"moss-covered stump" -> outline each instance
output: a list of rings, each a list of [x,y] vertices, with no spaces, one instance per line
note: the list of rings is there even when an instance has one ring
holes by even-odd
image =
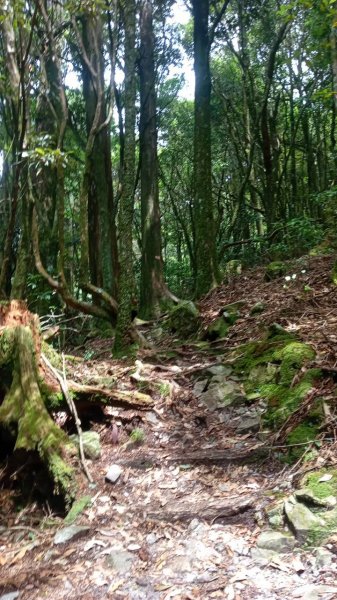
[[[10,431],[15,439],[15,450],[38,451],[40,457],[47,467],[54,484],[54,492],[64,498],[66,505],[70,504],[75,496],[75,480],[73,470],[68,461],[72,447],[71,443],[67,435],[56,425],[46,409],[43,398],[38,370],[38,357],[40,350],[40,340],[38,328],[38,318],[27,311],[24,304],[11,302],[6,305],[2,304],[0,310],[0,379],[8,383],[2,386],[4,396],[0,408],[0,425]]]

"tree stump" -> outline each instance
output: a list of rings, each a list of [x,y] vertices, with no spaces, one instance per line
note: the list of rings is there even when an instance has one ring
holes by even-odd
[[[15,450],[37,451],[41,459],[46,466],[54,483],[54,492],[64,498],[65,503],[68,507],[75,497],[76,489],[75,474],[69,460],[72,453],[73,447],[66,433],[58,427],[49,414],[45,406],[44,397],[46,387],[44,375],[39,366],[41,347],[38,316],[29,312],[24,302],[18,301],[0,303],[0,380],[9,382],[0,398],[0,426],[9,429],[15,440]]]

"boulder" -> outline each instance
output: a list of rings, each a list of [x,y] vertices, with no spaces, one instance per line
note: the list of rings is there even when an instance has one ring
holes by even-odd
[[[87,526],[82,526],[72,525],[67,527],[63,528],[56,533],[54,537],[54,544],[56,545],[65,543],[71,540],[74,540],[84,536],[91,528]]]
[[[285,513],[288,520],[297,538],[301,542],[305,542],[310,536],[310,534],[314,534],[318,531],[322,531],[326,525],[325,521],[313,513],[303,504],[287,500],[284,505]]]
[[[315,496],[314,492],[309,488],[303,488],[296,491],[295,494],[297,500],[305,504],[312,505],[325,508],[327,509],[331,509],[335,507],[337,503],[336,497],[332,495],[322,498]]]

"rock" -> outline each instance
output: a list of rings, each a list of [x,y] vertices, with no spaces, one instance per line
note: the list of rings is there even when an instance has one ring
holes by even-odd
[[[330,566],[333,560],[334,556],[330,551],[324,548],[320,547],[318,547],[315,552],[316,564],[318,568],[322,568]]]
[[[203,338],[207,340],[212,341],[226,337],[230,324],[221,316],[211,323],[207,328]]]
[[[105,480],[109,482],[110,483],[116,483],[122,473],[122,469],[119,465],[115,464],[111,465],[106,473],[105,478]]]
[[[255,387],[258,387],[274,381],[279,370],[279,366],[272,363],[268,363],[264,365],[258,365],[254,367],[250,370],[248,378],[248,382],[255,385]]]
[[[97,460],[101,455],[100,437],[98,433],[94,431],[87,431],[82,433],[83,449],[84,453],[86,457],[93,460]],[[79,439],[78,435],[71,435],[70,438],[75,445],[79,448]]]
[[[300,542],[304,542],[308,538],[310,534],[318,530],[322,530],[326,524],[321,518],[315,515],[303,504],[297,503],[298,502],[293,503],[288,500],[284,503],[285,512],[288,520],[295,533],[296,537]]]
[[[15,592],[10,592],[5,594],[1,596],[0,595],[0,600],[14,600],[19,597],[20,593],[19,591],[13,591]]]
[[[233,260],[228,261],[225,266],[225,274],[228,276],[241,274],[242,270],[242,262],[236,259],[231,259]]]
[[[240,404],[245,402],[246,398],[239,384],[231,380],[220,382],[211,382],[206,392],[202,393],[198,398],[211,410],[221,409],[234,404]]]
[[[277,553],[284,553],[291,552],[295,545],[296,541],[291,535],[287,535],[283,533],[275,531],[270,530],[261,533],[258,538],[256,543],[258,548],[261,548],[267,550],[271,550]]]
[[[252,559],[258,563],[258,564],[265,565],[271,562],[279,557],[278,553],[272,550],[270,550],[263,548],[253,547],[251,550],[251,555]]]
[[[199,380],[194,384],[193,391],[194,395],[197,397],[199,397],[205,390],[208,383],[208,379],[201,379],[203,380]]]
[[[337,597],[337,587],[319,584],[307,584],[294,589],[292,593],[292,598],[298,598],[301,600],[332,600]]]
[[[246,416],[241,419],[236,427],[237,431],[240,433],[251,432],[255,432],[259,431],[260,427],[260,418],[257,416]]]
[[[230,366],[221,364],[217,364],[210,367],[205,372],[215,376],[229,377],[228,376],[233,372],[233,368]]]
[[[194,303],[190,301],[182,301],[177,304],[170,312],[168,319],[168,326],[171,331],[176,332],[180,335],[189,337],[196,333],[200,326],[200,319],[199,312]]]
[[[121,573],[128,573],[134,561],[134,555],[127,551],[122,549],[117,548],[111,551],[106,557],[106,565]]]
[[[330,509],[334,508],[337,504],[337,500],[335,496],[329,496],[322,498],[317,497],[311,489],[307,488],[303,488],[295,492],[296,499],[300,502],[311,505],[313,505]]]
[[[73,525],[68,527],[63,528],[56,533],[54,537],[54,544],[62,544],[68,542],[68,541],[77,539],[84,536],[91,528],[87,526],[79,526]]]
[[[263,312],[265,310],[266,306],[263,302],[259,301],[252,307],[250,311],[250,315],[259,314]]]
[[[264,277],[265,281],[271,281],[286,275],[287,271],[287,265],[279,261],[275,261],[268,264],[265,271],[265,275]]]

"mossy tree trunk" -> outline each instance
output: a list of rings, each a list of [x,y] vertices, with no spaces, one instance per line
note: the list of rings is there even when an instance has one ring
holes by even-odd
[[[128,348],[131,342],[130,330],[131,326],[131,315],[133,284],[133,261],[132,248],[133,240],[132,236],[134,207],[135,163],[135,132],[136,110],[135,106],[136,96],[136,80],[135,75],[136,53],[135,45],[136,13],[135,1],[129,0],[125,5],[123,13],[125,33],[125,125],[124,158],[119,214],[119,258],[120,268],[119,291],[119,305],[114,350],[116,354]]]
[[[0,305],[0,377],[2,370],[11,371],[13,379],[0,407],[0,425],[8,429],[16,436],[15,449],[23,449],[27,451],[37,451],[47,468],[54,483],[55,493],[61,495],[68,506],[74,498],[76,490],[74,472],[67,459],[70,453],[71,445],[67,435],[56,425],[46,409],[41,389],[42,380],[38,371],[38,356],[40,352],[40,341],[38,331],[38,321],[37,317],[28,312],[24,304],[16,301]]]

